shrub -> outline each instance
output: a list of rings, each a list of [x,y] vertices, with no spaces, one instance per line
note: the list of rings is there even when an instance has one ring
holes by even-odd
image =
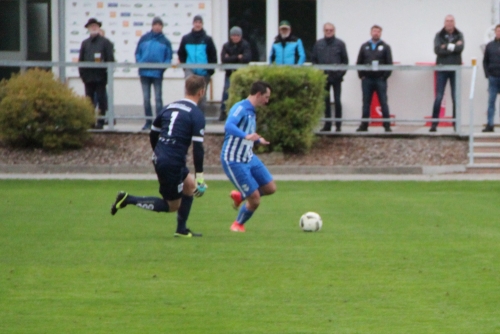
[[[72,89],[55,79],[53,73],[38,69],[30,69],[26,73],[16,75],[7,81],[1,81],[0,86],[0,137],[7,143],[13,146],[34,147],[50,150],[59,150],[65,148],[80,148],[88,137],[88,130],[95,121],[94,109],[90,101],[86,98],[77,96]]]
[[[266,81],[271,85],[272,91],[269,105],[257,109],[257,132],[272,143],[266,149],[273,151],[280,151],[294,153],[306,153],[311,147],[315,138],[313,129],[317,124],[324,112],[324,100],[325,92],[324,87],[326,79],[322,71],[310,67],[266,66],[251,66],[237,70],[232,75],[228,103],[229,108],[238,101],[247,97],[252,83],[258,80]]]

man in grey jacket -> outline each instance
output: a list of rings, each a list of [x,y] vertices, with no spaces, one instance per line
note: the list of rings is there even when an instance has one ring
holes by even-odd
[[[348,64],[348,57],[345,44],[342,40],[335,37],[335,26],[331,23],[324,23],[323,29],[325,38],[320,39],[314,44],[312,55],[312,64]],[[331,118],[330,87],[333,87],[335,108],[335,118],[342,118],[341,89],[341,84],[346,71],[325,71],[327,78],[325,87],[327,94],[325,98],[325,118]],[[331,132],[332,122],[326,121],[321,131]],[[336,132],[341,132],[341,122],[336,120]]]
[[[464,48],[464,39],[463,35],[459,30],[455,28],[455,18],[451,15],[447,15],[445,18],[444,28],[436,34],[434,41],[434,52],[437,54],[436,65],[461,65],[462,61],[461,54]],[[444,93],[447,81],[450,81],[453,105],[453,118],[456,117],[455,99],[456,83],[456,71],[438,71],[436,77],[436,98],[433,107],[432,118],[439,118],[439,114]],[[434,121],[430,129],[430,132],[436,132],[438,124],[438,121]],[[457,125],[454,121],[454,127]]]

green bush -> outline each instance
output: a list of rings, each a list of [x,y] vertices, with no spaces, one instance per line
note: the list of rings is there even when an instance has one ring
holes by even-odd
[[[53,73],[38,69],[32,69],[23,74],[16,75],[7,81],[0,82],[0,139],[13,146],[30,147],[39,147],[49,150],[58,150],[66,148],[81,148],[88,136],[88,129],[95,123],[94,109],[90,101],[86,98],[77,96],[72,89],[55,79]]]
[[[257,132],[272,143],[265,149],[294,153],[306,153],[311,147],[315,138],[313,129],[318,123],[324,112],[324,100],[325,92],[324,87],[326,79],[324,72],[310,67],[266,66],[249,66],[233,73],[231,77],[231,85],[229,91],[228,108],[240,100],[248,96],[251,85],[254,81],[261,80],[268,82],[273,87],[269,104],[257,109]]]

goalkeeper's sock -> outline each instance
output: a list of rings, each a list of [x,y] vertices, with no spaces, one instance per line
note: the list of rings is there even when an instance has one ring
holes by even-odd
[[[126,199],[126,204],[131,204],[144,209],[157,212],[169,212],[169,206],[167,202],[160,198],[156,197],[138,197],[129,195]]]
[[[186,228],[187,222],[193,201],[193,196],[188,196],[183,194],[182,197],[180,206],[177,212],[177,231],[178,233],[182,233],[186,231]]]
[[[251,211],[246,208],[246,205],[242,205],[239,211],[238,215],[236,219],[237,222],[242,225],[246,223],[252,216],[254,212],[255,211]]]

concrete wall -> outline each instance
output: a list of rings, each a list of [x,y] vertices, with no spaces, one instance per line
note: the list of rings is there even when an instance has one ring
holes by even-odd
[[[433,37],[443,26],[445,15],[450,14],[455,15],[457,26],[465,35],[464,63],[469,65],[472,57],[477,57],[479,65],[483,57],[479,46],[485,42],[486,31],[492,26],[492,0],[341,0],[318,0],[318,27],[329,20],[337,26],[337,36],[346,42],[351,65],[355,64],[360,45],[369,39],[370,26],[377,23],[383,27],[382,39],[391,45],[394,60],[403,64],[414,64],[418,62],[432,62],[436,60],[433,51]],[[431,115],[433,99],[433,72],[409,72],[394,72],[389,81],[389,101],[390,113],[401,119],[420,118]],[[345,118],[359,118],[361,114],[361,88],[357,73],[350,71],[346,76],[343,88],[342,97]],[[115,105],[130,105],[139,106],[143,103],[139,81],[132,79],[117,79],[115,90]],[[212,31],[207,32],[212,35],[219,52],[227,37],[226,27],[227,23],[226,0],[212,0]],[[182,96],[183,89],[182,70],[168,70],[164,84],[164,104]],[[475,124],[485,123],[486,113],[487,85],[482,68],[480,68],[476,87],[475,112]],[[471,70],[464,70],[462,85],[462,121],[467,125],[469,117],[469,104],[468,100],[471,74]],[[210,96],[215,100],[220,100],[223,82],[223,72],[219,71],[213,77],[214,84]],[[71,79],[70,84],[79,93],[83,94],[83,86],[79,79]],[[447,106],[451,107],[448,88]],[[451,116],[451,110],[446,113]]]

